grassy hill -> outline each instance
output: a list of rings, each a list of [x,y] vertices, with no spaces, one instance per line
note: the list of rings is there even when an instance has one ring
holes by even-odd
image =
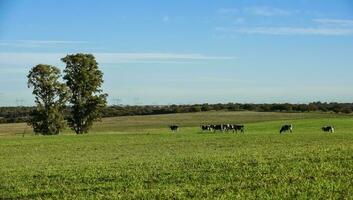
[[[217,112],[203,113],[129,117],[105,119],[94,127],[94,131],[90,134],[77,136],[69,133],[57,136],[9,136],[17,133],[15,127],[21,130],[21,124],[6,125],[8,133],[0,138],[0,199],[33,199],[37,198],[70,199],[182,199],[186,198],[207,199],[221,198],[226,199],[348,199],[353,196],[353,130],[353,118],[345,115],[310,113],[301,114],[293,113]],[[198,127],[199,123],[216,123],[218,122],[246,123],[246,134],[214,133],[202,133]],[[295,133],[281,135],[277,132],[282,123],[293,123]],[[171,123],[177,123],[183,126],[179,133],[173,135],[165,126]],[[321,133],[320,127],[327,124],[333,124],[336,128],[336,134]]]

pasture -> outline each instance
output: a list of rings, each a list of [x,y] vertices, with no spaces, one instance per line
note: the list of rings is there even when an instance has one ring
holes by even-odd
[[[12,124],[0,125],[0,199],[159,199],[183,199],[187,198],[204,199],[335,199],[352,199],[353,191],[353,116],[316,113],[268,113],[246,112],[209,112],[205,113],[197,113],[109,118],[97,123],[89,135],[75,135],[68,131],[58,136],[33,136],[26,124]],[[245,134],[201,132],[199,125],[209,123],[232,123],[245,124]],[[294,124],[294,133],[279,135],[280,126],[286,123]],[[181,129],[173,135],[166,126],[172,123],[180,124]],[[321,127],[325,125],[335,125],[335,134],[323,133]]]

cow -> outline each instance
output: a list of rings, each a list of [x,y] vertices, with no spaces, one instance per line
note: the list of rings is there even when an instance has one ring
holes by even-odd
[[[174,132],[178,131],[179,126],[175,125],[170,125],[169,127],[172,132]]]
[[[321,128],[323,129],[322,130],[325,132],[334,133],[334,127],[332,126],[325,126]]]
[[[293,125],[289,124],[291,125],[283,125],[280,130],[280,132],[281,134],[286,132],[289,131],[290,131],[291,134],[293,130]]]
[[[222,124],[218,124],[216,125],[211,125],[211,128],[214,132],[219,131],[224,131],[225,130],[225,126]]]
[[[224,131],[228,131],[227,132],[233,129],[233,126],[229,124],[223,124],[222,126],[222,130]]]
[[[237,124],[233,125],[232,124],[232,128],[233,132],[236,132],[241,131],[239,132],[244,133],[244,125],[235,125]]]
[[[203,131],[211,131],[212,130],[211,125],[201,125],[202,132]]]
[[[212,125],[213,129],[213,131],[224,131],[223,126],[222,124],[218,125]]]

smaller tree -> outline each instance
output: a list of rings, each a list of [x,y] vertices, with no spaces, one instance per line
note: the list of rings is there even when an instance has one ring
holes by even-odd
[[[28,79],[28,87],[33,89],[32,93],[35,97],[36,108],[31,114],[28,124],[33,127],[33,129],[36,134],[51,135],[59,134],[64,127],[65,126],[64,117],[65,104],[67,100],[67,88],[65,84],[59,82],[61,76],[59,68],[49,65],[39,64],[31,69],[27,77]]]

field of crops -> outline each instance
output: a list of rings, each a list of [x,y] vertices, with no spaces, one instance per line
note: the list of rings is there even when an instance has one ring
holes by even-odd
[[[267,113],[245,112],[209,112],[203,113],[127,117],[104,119],[101,123],[97,123],[90,134],[77,136],[68,131],[58,136],[33,136],[24,124],[0,125],[0,189],[0,199],[101,199],[182,199],[186,198],[207,199],[256,199],[353,199],[353,131],[353,116],[343,115],[312,113]],[[203,133],[198,126],[202,123],[243,123],[246,127],[246,134],[220,133]],[[290,123],[294,125],[294,133],[281,135],[277,132],[283,123]],[[321,132],[320,128],[325,125],[334,125],[337,132],[330,134]],[[167,129],[167,125],[173,123],[179,124],[182,128],[174,135]]]

